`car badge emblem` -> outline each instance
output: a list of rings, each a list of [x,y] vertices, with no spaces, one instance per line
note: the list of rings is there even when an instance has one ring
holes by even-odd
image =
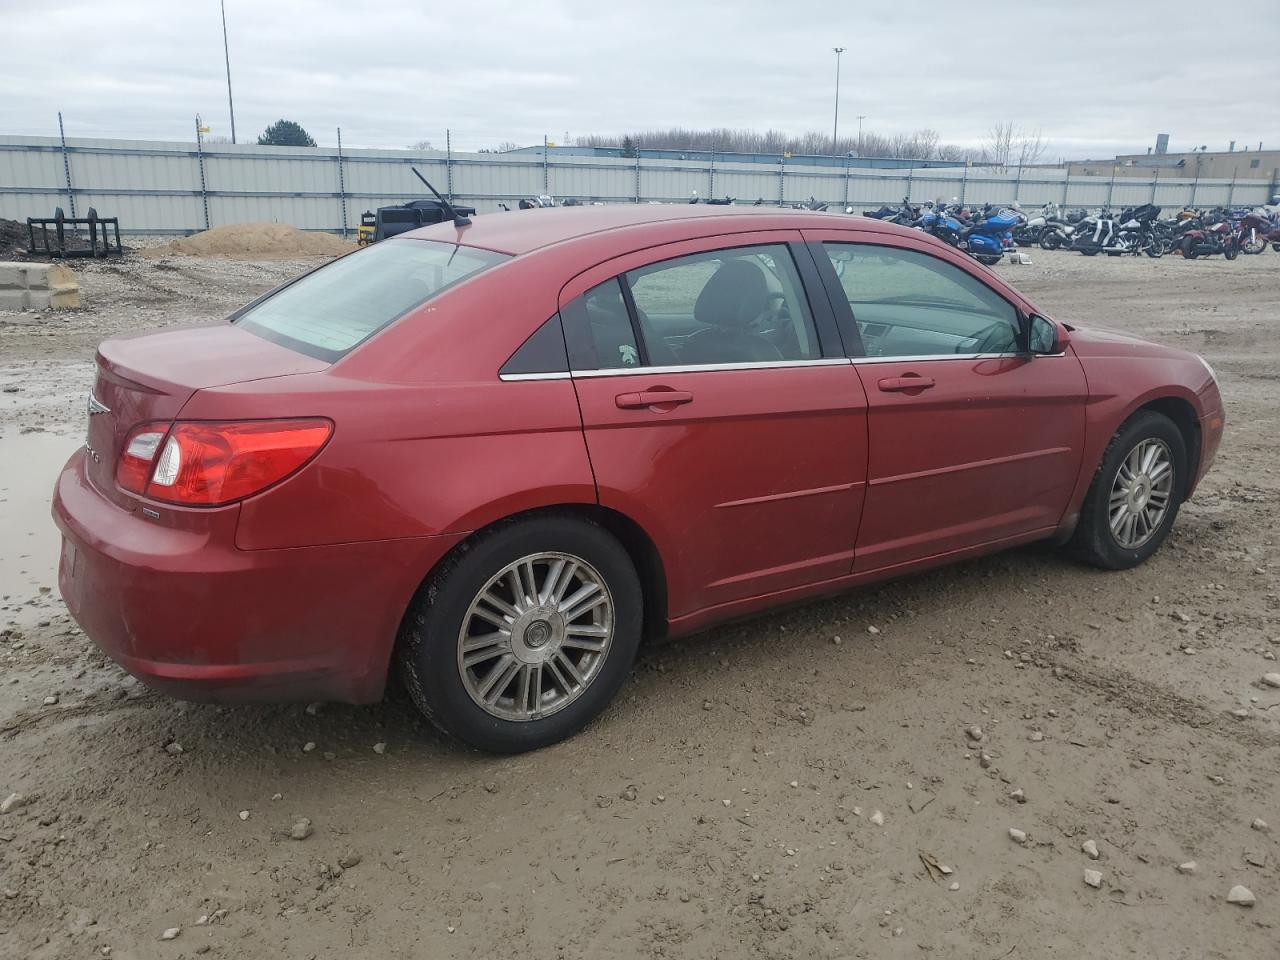
[[[88,415],[92,416],[111,412],[110,408],[102,403],[90,392],[87,398],[87,407]]]

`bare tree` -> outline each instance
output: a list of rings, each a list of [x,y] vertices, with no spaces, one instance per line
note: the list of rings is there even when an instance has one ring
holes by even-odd
[[[1038,127],[1033,131],[1024,131],[1012,121],[997,123],[990,128],[982,149],[982,160],[1003,172],[1011,166],[1026,166],[1037,162],[1044,153],[1047,145]]]
[[[588,135],[577,138],[580,145],[622,149],[627,141],[644,144],[645,148],[683,151],[759,153],[769,155],[832,155],[830,134],[815,131],[796,136],[777,130],[756,131],[715,128],[699,130],[674,127],[663,130],[653,130],[614,135]],[[858,154],[865,157],[888,157],[927,160],[978,160],[981,155],[978,151],[942,142],[940,134],[933,129],[923,129],[911,133],[888,136],[865,130],[861,137],[842,137],[834,150],[837,155]]]
[[[1040,128],[1036,128],[1034,131],[1026,133],[1021,137],[1018,143],[1018,166],[1022,167],[1032,165],[1038,162],[1044,154],[1047,146],[1046,142],[1042,136]]]
[[[434,149],[434,148],[430,140],[420,140],[408,145],[407,149],[419,151],[429,151]]]

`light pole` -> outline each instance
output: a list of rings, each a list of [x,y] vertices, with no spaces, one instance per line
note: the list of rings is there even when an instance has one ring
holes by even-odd
[[[866,117],[866,115],[857,115],[858,125],[857,152],[860,158],[862,154],[862,122]]]
[[[231,135],[231,143],[236,144],[236,138],[233,101],[232,96],[231,79],[229,63],[229,48],[227,34],[225,7],[225,0],[220,0],[223,33],[224,37],[224,56],[226,68]]]
[[[832,48],[836,56],[835,104],[834,108],[833,131],[833,143],[832,148],[834,157],[838,152],[837,140],[838,130],[839,91],[840,71],[840,56],[847,48],[837,46]]]

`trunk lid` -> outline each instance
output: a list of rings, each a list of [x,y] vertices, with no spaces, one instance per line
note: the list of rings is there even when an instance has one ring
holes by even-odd
[[[113,338],[103,342],[98,349],[96,379],[88,400],[87,467],[90,480],[104,495],[121,506],[130,507],[137,501],[116,488],[115,473],[126,437],[139,423],[172,421],[197,389],[323,370],[329,364],[267,341],[229,324],[175,329]]]

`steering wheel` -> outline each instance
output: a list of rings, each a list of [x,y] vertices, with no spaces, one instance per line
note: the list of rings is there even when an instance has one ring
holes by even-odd
[[[966,348],[964,343],[958,344],[955,353],[993,353],[1006,352],[1008,347],[1008,336],[1010,329],[1006,323],[996,321],[983,328],[970,339],[976,341],[974,348]]]

